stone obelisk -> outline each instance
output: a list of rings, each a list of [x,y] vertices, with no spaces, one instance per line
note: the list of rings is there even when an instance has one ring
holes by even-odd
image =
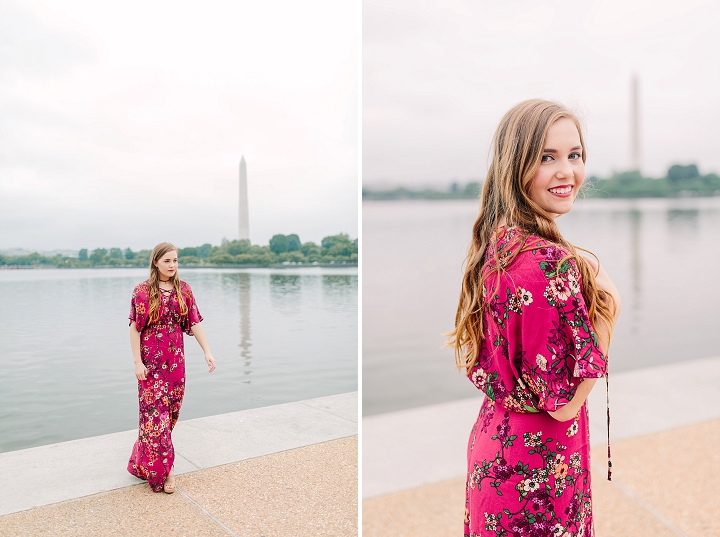
[[[245,239],[249,240],[249,210],[247,184],[247,170],[244,155],[240,161],[239,172],[239,240]]]
[[[635,171],[641,171],[640,129],[639,98],[639,83],[637,74],[633,74],[631,86],[631,116],[630,120],[631,124],[630,149],[631,163],[631,169]]]

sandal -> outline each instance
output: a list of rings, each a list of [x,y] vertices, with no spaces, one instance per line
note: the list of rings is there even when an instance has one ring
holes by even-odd
[[[174,465],[169,475],[167,476],[163,486],[163,491],[168,494],[171,494],[175,492],[175,482],[174,477],[175,477],[172,473],[174,469]]]

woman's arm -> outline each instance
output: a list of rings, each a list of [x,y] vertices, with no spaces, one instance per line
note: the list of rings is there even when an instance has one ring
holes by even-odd
[[[136,323],[133,321],[130,325],[130,338],[131,348],[133,356],[135,368],[135,375],[138,380],[145,380],[148,372],[142,361],[141,354],[141,336],[136,327]]]
[[[574,418],[584,403],[594,385],[598,379],[594,378],[588,378],[582,380],[577,389],[571,401],[554,412],[548,412],[549,415],[555,419],[562,422],[568,421]]]
[[[547,413],[558,421],[568,421],[574,418],[577,413],[585,402],[591,390],[594,386],[597,380],[596,378],[588,378],[582,380],[570,402],[554,412]],[[585,258],[596,273],[596,286],[611,295],[615,304],[615,320],[619,316],[621,304],[618,290],[602,266],[598,264],[596,260],[591,258]],[[605,322],[599,320],[594,327],[598,339],[601,343],[601,350],[605,353],[604,349],[609,345],[610,337],[610,329]]]
[[[585,257],[584,259],[590,264],[596,276],[596,283],[597,287],[607,292],[613,299],[616,308],[615,315],[615,319],[617,319],[619,315],[621,307],[621,302],[619,292],[602,265],[598,264],[597,259]]]
[[[209,368],[209,372],[214,372],[216,365],[215,360],[210,352],[207,340],[200,322],[192,325],[192,332],[198,342],[204,353],[206,362]]]

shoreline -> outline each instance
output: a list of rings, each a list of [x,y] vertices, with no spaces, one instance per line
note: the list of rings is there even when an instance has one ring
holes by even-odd
[[[235,268],[242,269],[257,268],[280,269],[311,268],[358,268],[358,262],[344,262],[342,263],[306,263],[262,265],[258,264],[223,264],[219,265],[179,264],[179,268],[192,269],[200,268],[203,269],[220,269]],[[34,270],[57,269],[62,270],[111,269],[130,269],[147,268],[147,265],[101,265],[88,267],[43,265],[0,265],[0,271],[5,270]]]

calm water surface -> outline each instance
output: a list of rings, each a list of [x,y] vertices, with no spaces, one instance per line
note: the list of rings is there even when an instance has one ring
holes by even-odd
[[[473,385],[455,370],[452,351],[441,348],[445,340],[441,334],[452,330],[462,274],[461,270],[478,206],[476,201],[391,201],[363,203],[363,415],[367,415],[478,395]],[[720,198],[664,200],[587,200],[577,202],[573,211],[557,220],[563,234],[569,240],[596,253],[621,293],[623,308],[610,351],[610,372],[720,355],[716,336],[720,327]]]
[[[137,387],[127,332],[131,293],[135,285],[147,277],[147,269],[98,269],[0,271],[0,452],[137,428]],[[298,268],[294,269],[181,269],[181,278],[191,284],[218,369],[209,375],[200,347],[192,337],[185,336],[187,379],[181,420],[357,390],[358,268]]]

